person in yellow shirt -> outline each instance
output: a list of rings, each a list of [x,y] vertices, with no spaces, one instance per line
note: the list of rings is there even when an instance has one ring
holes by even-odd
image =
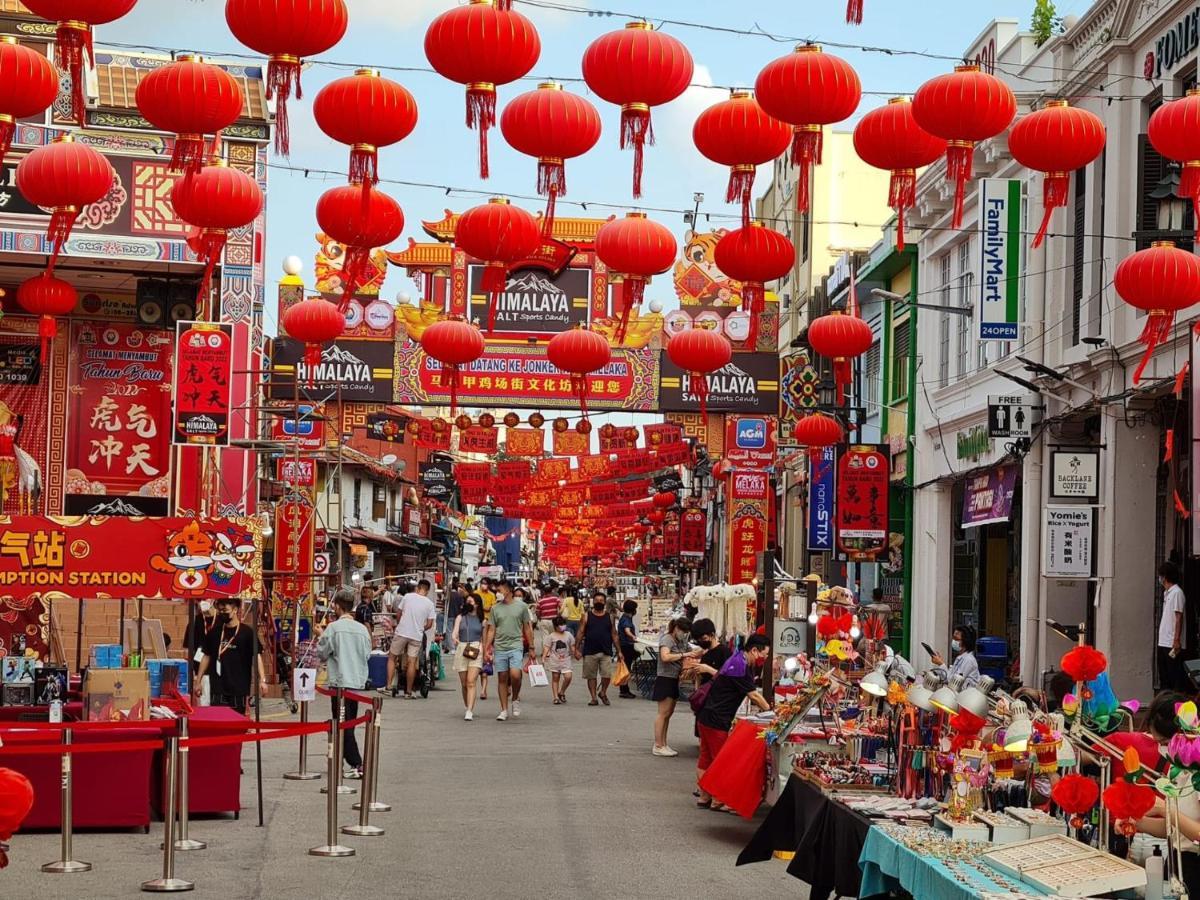
[[[575,637],[577,637],[584,611],[584,604],[577,595],[578,589],[565,588],[563,592],[560,613],[566,621],[567,630]]]
[[[486,622],[491,620],[491,611],[496,602],[496,595],[492,589],[492,583],[490,579],[485,578],[481,580],[479,589],[477,592],[483,603],[484,617]]]

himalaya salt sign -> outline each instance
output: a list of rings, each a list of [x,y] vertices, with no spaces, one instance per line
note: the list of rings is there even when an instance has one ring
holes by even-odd
[[[986,179],[981,182],[980,205],[981,259],[979,318],[980,340],[1016,341],[1019,336],[1019,295],[1022,240],[1021,235],[1021,182],[1017,180]]]

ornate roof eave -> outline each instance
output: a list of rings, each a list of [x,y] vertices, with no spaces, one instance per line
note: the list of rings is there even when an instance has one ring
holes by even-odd
[[[385,256],[392,265],[414,269],[442,268],[451,266],[453,261],[453,246],[449,243],[418,243],[413,239],[409,237],[407,249],[397,252],[385,252]]]
[[[615,216],[604,218],[576,218],[559,216],[555,218],[552,237],[567,244],[590,246],[594,241],[597,231],[607,222],[612,220]],[[445,208],[443,219],[436,221],[422,221],[422,226],[426,233],[437,240],[448,243],[452,243],[460,214]]]

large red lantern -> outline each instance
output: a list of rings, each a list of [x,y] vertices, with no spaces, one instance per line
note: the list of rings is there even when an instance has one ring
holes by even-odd
[[[189,240],[189,244],[206,267],[197,294],[197,315],[203,319],[211,286],[213,272],[222,255],[229,231],[248,226],[257,218],[263,207],[263,195],[255,180],[240,170],[228,167],[223,160],[215,160],[196,174],[177,179],[171,191],[172,206],[181,220],[198,230]]]
[[[890,100],[887,104],[867,112],[855,127],[853,138],[856,151],[860,158],[871,167],[891,171],[888,205],[897,213],[897,249],[903,251],[905,244],[905,212],[915,204],[916,184],[916,170],[930,165],[947,151],[947,141],[930,134],[918,125],[912,111],[912,104],[907,98],[898,97]]]
[[[792,164],[798,166],[797,210],[808,211],[812,166],[821,164],[824,126],[841,122],[855,113],[861,100],[862,91],[860,79],[850,64],[835,56],[823,53],[819,46],[810,44],[797,47],[795,51],[768,64],[759,74],[755,86],[755,97],[769,116],[794,126],[791,156]]]
[[[1089,111],[1073,107],[1065,100],[1057,100],[1018,121],[1009,135],[1008,144],[1013,158],[1026,168],[1043,172],[1043,219],[1032,245],[1035,249],[1043,243],[1054,209],[1066,205],[1069,195],[1071,173],[1093,162],[1104,151],[1107,133],[1101,119]]]
[[[32,808],[35,797],[32,785],[26,776],[11,769],[0,768],[0,843],[9,842]],[[8,857],[4,850],[0,848],[0,870],[8,865]]]
[[[624,341],[631,309],[641,304],[646,286],[652,277],[668,271],[674,263],[678,248],[674,237],[666,227],[647,218],[645,213],[631,212],[625,218],[609,220],[597,230],[594,245],[597,256],[611,272],[624,276],[621,304],[621,321],[615,336],[618,343]]]
[[[581,328],[576,328],[556,335],[547,343],[547,356],[551,364],[562,371],[570,374],[574,390],[579,398],[584,419],[588,419],[587,398],[589,393],[588,376],[604,368],[611,361],[611,352],[607,341],[598,333]]]
[[[348,14],[344,0],[226,0],[226,21],[234,36],[244,45],[269,57],[266,98],[276,100],[275,150],[286,157],[290,149],[290,131],[288,117],[288,103],[294,92],[297,99],[303,97],[300,79],[303,59],[326,52],[341,40],[347,30]]]
[[[750,209],[757,166],[774,160],[786,151],[792,140],[792,127],[768,115],[749,91],[732,91],[729,99],[720,102],[703,111],[697,119],[693,129],[693,140],[700,152],[712,161],[730,168],[726,202],[741,202],[743,226],[750,224]]]
[[[921,86],[913,97],[913,112],[917,122],[928,133],[947,140],[947,178],[955,183],[955,197],[952,228],[961,227],[966,182],[972,178],[975,143],[1000,135],[1010,125],[1016,114],[1016,101],[1012,90],[1001,80],[980,70],[976,64],[957,66],[954,72],[935,77]]]
[[[19,44],[15,36],[3,34],[0,38],[0,159],[9,152],[15,132],[16,120],[41,115],[52,103],[58,94],[58,74],[52,63],[41,53]]]
[[[866,352],[875,340],[871,327],[857,315],[856,307],[848,314],[835,312],[816,318],[808,327],[808,342],[816,352],[832,360],[837,391],[837,402],[840,406],[844,402],[845,389],[852,379],[851,360]]]
[[[421,338],[421,346],[427,355],[441,363],[447,370],[447,380],[450,393],[451,418],[455,415],[457,407],[457,397],[460,367],[475,361],[483,355],[485,348],[484,339],[477,326],[460,319],[449,319],[437,322],[425,329]]]
[[[676,366],[688,374],[691,390],[698,398],[703,422],[707,423],[707,401],[708,391],[707,376],[729,364],[732,358],[732,347],[727,339],[713,330],[702,328],[693,328],[674,336],[669,341],[666,348],[669,357]]]
[[[316,369],[322,362],[322,345],[339,337],[344,332],[345,318],[336,305],[317,295],[299,302],[285,310],[281,318],[281,325],[288,335],[304,344],[304,363],[307,369],[308,383],[312,383]]]
[[[655,506],[664,509],[669,509],[677,504],[677,495],[673,492],[668,491],[655,494],[652,499]]]
[[[72,91],[72,116],[75,123],[84,127],[86,105],[83,67],[85,53],[89,66],[94,65],[92,31],[93,26],[109,23],[123,17],[135,6],[137,0],[31,0],[22,4],[33,14],[57,23],[55,42],[55,58],[57,66],[69,74]]]
[[[624,29],[605,34],[590,44],[583,55],[582,68],[584,80],[599,97],[621,107],[621,150],[632,144],[634,151],[633,198],[641,197],[645,145],[655,143],[650,108],[668,103],[682,95],[690,83],[694,69],[692,56],[682,42],[672,36],[654,30],[648,21],[628,22]]]
[[[64,134],[50,144],[34,150],[22,159],[16,169],[17,182],[22,194],[30,203],[51,211],[46,237],[54,245],[48,269],[51,273],[76,220],[83,208],[104,198],[111,189],[115,175],[112,166],[101,153],[87,145],[75,143],[72,135]]]
[[[43,365],[48,357],[49,342],[57,335],[57,325],[55,317],[68,315],[74,310],[77,302],[77,291],[70,284],[45,272],[22,283],[17,290],[17,303],[24,311],[41,317],[39,324],[39,336],[41,340],[41,358]]]
[[[540,39],[532,21],[510,8],[511,3],[488,0],[470,0],[469,5],[456,7],[437,17],[430,25],[425,37],[425,53],[430,64],[441,76],[466,86],[466,126],[479,131],[479,156],[480,178],[489,178],[488,132],[496,123],[496,86],[517,81],[529,73],[540,57]]]
[[[507,142],[519,152],[538,159],[537,194],[548,197],[542,232],[548,237],[552,235],[557,197],[566,194],[565,160],[583,155],[595,146],[601,134],[601,120],[594,106],[585,99],[565,91],[559,83],[546,82],[538,85],[537,90],[519,95],[506,106],[501,116],[500,127]]]
[[[756,223],[731,231],[722,237],[715,247],[714,256],[718,269],[728,277],[741,283],[742,309],[750,314],[750,329],[746,344],[751,350],[756,347],[759,328],[759,318],[765,310],[765,283],[782,278],[790,272],[795,261],[795,250],[793,244],[785,235]]]
[[[243,93],[235,78],[219,66],[205,63],[200,56],[184,55],[178,59],[153,70],[137,84],[136,103],[141,114],[156,128],[177,134],[169,167],[174,171],[197,171],[210,154],[206,135],[217,136],[241,116],[244,103]]]
[[[319,199],[316,208],[317,222],[326,236],[345,246],[342,268],[342,287],[343,295],[340,307],[344,314],[357,288],[368,280],[371,252],[396,240],[403,232],[404,216],[400,206],[393,198],[371,186],[344,185],[327,190]]]
[[[836,418],[818,412],[809,414],[798,420],[793,430],[793,436],[799,445],[811,448],[822,448],[839,444],[844,438],[843,428]]]
[[[1178,248],[1171,242],[1156,242],[1151,247],[1128,256],[1118,264],[1114,274],[1114,285],[1120,297],[1132,306],[1150,313],[1139,339],[1147,348],[1134,374],[1133,383],[1137,384],[1156,347],[1169,338],[1177,313],[1200,301],[1200,257]]]
[[[541,236],[536,218],[524,209],[511,205],[507,199],[493,197],[488,203],[468,210],[460,216],[455,229],[455,244],[469,255],[486,263],[481,286],[489,295],[488,333],[493,332],[500,294],[504,291],[511,266],[533,254],[541,244]]]
[[[1196,229],[1196,240],[1200,243],[1200,90],[1193,88],[1184,97],[1162,104],[1150,117],[1147,129],[1148,138],[1156,151],[1163,156],[1180,163],[1182,167],[1179,196],[1192,199]]]
[[[350,182],[373,185],[378,183],[378,149],[398,143],[411,134],[418,122],[418,108],[413,95],[400,84],[382,77],[378,70],[363,67],[351,75],[334,81],[322,88],[313,102],[313,114],[319,128],[330,138],[351,147],[349,178]]]

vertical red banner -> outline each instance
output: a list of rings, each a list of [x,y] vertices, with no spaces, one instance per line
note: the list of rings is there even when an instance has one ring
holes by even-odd
[[[190,322],[177,322],[176,327],[176,358],[174,386],[173,444],[228,447],[230,437],[231,384],[233,367],[233,326],[229,324]]]
[[[888,500],[890,475],[888,454],[884,450],[870,446],[852,446],[843,453],[838,464],[836,521],[838,546],[853,561],[874,561],[879,554],[887,549],[889,517]]]
[[[705,555],[707,527],[707,516],[705,511],[700,509],[686,509],[681,512],[679,535],[679,552],[682,557],[700,559]]]
[[[299,600],[307,598],[311,593],[315,548],[314,507],[304,500],[288,500],[277,505],[275,517],[275,550],[274,569],[282,574],[274,577],[273,604],[273,615],[282,616],[289,607]]]

